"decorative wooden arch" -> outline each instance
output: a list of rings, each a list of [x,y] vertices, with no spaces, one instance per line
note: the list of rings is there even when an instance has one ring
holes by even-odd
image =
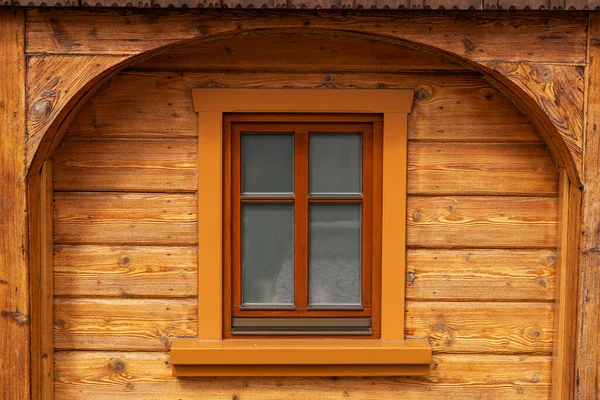
[[[30,204],[38,204],[31,197],[44,196],[45,180],[42,167],[52,155],[73,120],[86,102],[105,81],[124,68],[141,59],[150,57],[173,48],[204,40],[215,40],[254,30],[295,31],[304,29],[359,33],[373,40],[387,40],[435,53],[442,53],[481,73],[495,86],[515,102],[530,119],[547,144],[556,162],[561,169],[560,215],[559,260],[557,267],[558,294],[555,321],[557,334],[554,353],[558,360],[554,366],[554,389],[558,393],[573,392],[575,344],[572,339],[577,325],[575,304],[566,304],[559,300],[577,297],[579,222],[581,195],[583,124],[583,97],[566,98],[562,103],[555,102],[559,85],[569,83],[572,74],[578,74],[576,67],[521,63],[480,63],[454,50],[453,45],[441,43],[439,47],[434,46],[436,34],[422,42],[414,35],[399,32],[381,31],[379,24],[389,21],[388,17],[356,19],[356,27],[348,23],[345,28],[334,18],[322,18],[309,14],[286,14],[274,16],[270,12],[261,17],[248,13],[236,14],[236,18],[211,20],[211,16],[189,13],[175,14],[178,18],[158,19],[150,30],[144,22],[144,14],[133,13],[129,18],[141,20],[124,26],[131,30],[131,38],[143,34],[147,41],[129,54],[115,55],[84,55],[68,58],[58,55],[30,59],[28,64],[27,115],[26,166],[30,182]],[[85,18],[76,19],[86,13],[66,13],[70,30],[90,30],[84,23]],[[167,41],[163,38],[165,30],[174,23],[186,25],[188,30],[177,30]],[[121,18],[123,14],[108,12],[105,16],[112,20]],[[40,297],[40,303],[44,296],[32,291],[31,298]],[[529,80],[522,77],[532,74],[539,78]],[[41,234],[32,227],[29,234]],[[36,17],[45,18],[42,12]],[[36,262],[31,261],[32,271]]]
[[[86,12],[66,12],[64,24],[59,23],[56,14],[51,18],[42,11],[31,11],[33,21],[30,26],[40,24],[48,28],[48,32],[37,32],[41,43],[29,45],[29,52],[38,50],[55,54],[82,54],[76,57],[47,56],[41,59],[31,58],[28,66],[26,163],[29,171],[39,171],[40,162],[50,154],[77,112],[94,91],[113,74],[133,63],[171,49],[204,40],[214,41],[234,35],[266,30],[347,32],[358,33],[372,40],[384,40],[447,56],[464,65],[480,72],[495,86],[516,103],[530,119],[547,144],[557,164],[567,170],[571,181],[579,186],[582,180],[583,116],[583,94],[571,94],[577,90],[566,90],[568,86],[583,86],[583,79],[577,67],[550,64],[477,61],[475,32],[458,42],[468,50],[456,46],[456,40],[443,39],[444,31],[434,34],[426,24],[406,29],[391,30],[385,25],[398,20],[385,14],[358,16],[338,18],[332,13],[281,13],[270,11],[255,13],[247,10],[228,13],[207,11],[198,14],[185,12],[168,13],[161,17],[155,14],[102,11],[92,17],[100,19],[98,25],[116,28],[114,44],[107,41],[102,45],[91,44],[94,55],[84,56],[80,50],[75,51],[54,39],[52,44],[45,42],[54,38],[54,31],[59,29],[64,37],[83,37],[90,31],[89,16]],[[483,35],[489,34],[477,20],[463,20],[467,34],[474,28],[481,30]],[[121,55],[97,55],[122,46],[127,43],[127,51],[123,50]],[[549,29],[542,23],[540,29]]]

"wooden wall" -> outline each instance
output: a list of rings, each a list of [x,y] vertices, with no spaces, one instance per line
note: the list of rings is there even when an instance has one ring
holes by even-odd
[[[550,155],[529,122],[509,100],[477,74],[443,58],[385,42],[376,42],[351,35],[269,34],[256,33],[175,50],[139,64],[112,78],[81,111],[54,157],[55,394],[58,399],[170,398],[243,399],[357,398],[450,399],[460,398],[511,399],[544,399],[550,397],[553,314],[555,279],[558,173]],[[406,337],[429,337],[435,354],[429,378],[268,378],[177,379],[171,376],[168,351],[172,337],[195,336],[203,321],[196,321],[197,267],[197,190],[196,152],[197,118],[191,107],[191,87],[282,88],[415,88],[415,104],[409,119],[408,207]]]

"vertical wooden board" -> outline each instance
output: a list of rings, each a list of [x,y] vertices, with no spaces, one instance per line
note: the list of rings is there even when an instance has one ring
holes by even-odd
[[[40,296],[41,300],[40,317],[40,349],[42,354],[41,375],[41,390],[44,395],[44,399],[53,399],[54,364],[53,359],[53,354],[54,344],[52,332],[53,320],[53,308],[52,304],[54,299],[53,264],[53,197],[52,174],[52,161],[46,161],[43,166],[40,182],[40,205],[41,209],[40,222]]]
[[[121,191],[144,192],[196,192],[198,188],[197,175],[197,142],[193,140],[113,140],[65,140],[59,147],[53,157],[54,187],[56,191]]]
[[[102,244],[125,245],[197,245],[197,195],[187,194],[142,194],[75,192],[56,192],[55,196],[54,219],[54,239],[56,244]]]
[[[497,303],[475,302],[415,302],[409,301],[406,305],[406,338],[428,338],[435,353],[485,353],[508,354],[551,354],[553,334],[553,306],[547,303]]]
[[[2,68],[2,82],[0,86],[0,191],[1,195],[0,220],[3,238],[0,245],[0,347],[2,351],[0,355],[0,380],[4,397],[14,399],[30,397],[30,342],[29,338],[30,316],[29,293],[29,268],[27,260],[27,232],[26,195],[27,189],[24,159],[25,140],[25,64],[24,47],[25,21],[23,9],[3,8],[0,11],[0,64]]]
[[[437,197],[429,196],[409,196],[407,211],[407,245],[411,247],[446,248],[554,248],[556,244],[557,202],[556,198],[472,196]]]
[[[468,399],[547,399],[550,394],[550,357],[542,356],[456,355],[434,355],[431,376],[427,377],[369,378],[360,379],[352,378],[233,378],[179,379],[172,376],[168,353],[114,352],[96,352],[75,351],[56,353],[56,393],[58,398],[81,399],[116,399],[162,399],[166,397],[220,400],[230,400],[234,397],[246,400],[272,400],[285,398],[295,400],[314,398],[328,400],[349,398],[368,399],[392,399],[429,400],[433,397],[443,400]]]
[[[55,348],[61,350],[139,350],[164,351],[169,349],[172,337],[193,337],[197,335],[197,299],[151,299],[147,298],[135,299],[62,299],[54,300],[55,319],[53,324]]]
[[[575,388],[576,375],[575,371],[577,322],[577,302],[572,300],[577,298],[579,274],[579,251],[581,196],[579,189],[570,184],[565,170],[561,170],[561,187],[559,199],[559,224],[557,253],[558,257],[557,270],[557,282],[555,310],[555,341],[553,351],[553,399],[572,399]]]
[[[407,300],[468,301],[553,301],[555,294],[555,275],[556,253],[552,250],[451,250],[418,249],[407,251]]]
[[[159,298],[164,297],[189,297],[197,295],[197,247],[149,246],[130,247],[126,246],[84,246],[56,245],[54,249],[54,292],[56,296],[73,296],[120,297],[124,298],[147,297]]]
[[[31,368],[31,387],[35,389],[31,392],[32,400],[41,400],[41,394],[42,368],[41,333],[42,326],[41,321],[41,310],[42,304],[41,291],[41,209],[40,182],[41,178],[40,174],[34,174],[28,178],[28,195],[29,237],[29,276],[30,306],[31,326],[30,330]]]
[[[581,272],[581,282],[578,303],[580,309],[578,313],[576,374],[578,381],[576,388],[577,400],[598,399],[598,391],[600,367],[600,348],[598,344],[600,336],[600,265],[600,197],[600,136],[598,128],[600,123],[600,16],[590,13],[588,57],[586,124],[584,179],[585,185],[582,198],[582,226],[581,255],[582,259]]]

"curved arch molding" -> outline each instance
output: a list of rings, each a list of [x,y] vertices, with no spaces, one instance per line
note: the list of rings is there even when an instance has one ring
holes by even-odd
[[[61,127],[67,126],[77,109],[101,82],[120,68],[135,60],[198,39],[209,40],[256,30],[316,30],[343,31],[396,40],[420,49],[443,52],[482,72],[523,110],[544,137],[558,164],[566,168],[572,182],[580,182],[582,174],[584,83],[584,70],[586,62],[587,18],[586,14],[502,13],[483,12],[447,13],[433,11],[395,13],[337,10],[318,11],[232,10],[179,10],[166,13],[154,10],[27,10],[28,101],[26,152],[27,167],[34,170],[61,137]]]

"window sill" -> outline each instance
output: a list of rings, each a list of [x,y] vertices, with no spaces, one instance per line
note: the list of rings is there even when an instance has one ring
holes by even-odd
[[[215,341],[200,341],[196,339],[174,339],[171,350],[171,360],[173,375],[182,377],[205,376],[420,376],[429,375],[432,353],[429,343],[426,339],[398,341],[331,339],[262,339],[258,340],[242,339]]]

